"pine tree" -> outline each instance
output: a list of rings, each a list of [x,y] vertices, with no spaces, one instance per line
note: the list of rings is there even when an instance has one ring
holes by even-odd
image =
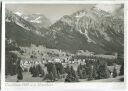
[[[70,72],[70,68],[68,64],[66,68],[65,67],[65,71],[68,75]]]
[[[84,78],[83,77],[82,71],[81,68],[81,64],[80,64],[77,69],[77,73],[80,79]]]
[[[97,70],[97,65],[92,65],[94,66],[93,69],[93,78],[96,79],[97,79],[98,75]]]
[[[60,64],[60,74],[64,74],[65,72],[64,73],[64,68],[61,62]]]
[[[67,74],[66,79],[65,77],[65,82],[72,82],[71,75],[72,74]]]
[[[70,69],[72,70],[70,70],[71,72],[72,77],[76,78],[77,77],[74,69],[73,70],[73,66],[72,65]]]
[[[124,62],[121,66],[120,70],[120,74],[118,75],[124,75]]]
[[[48,79],[52,81],[50,82],[54,81],[54,77],[52,72],[51,71],[48,75]]]
[[[93,69],[92,65],[90,65],[88,71],[89,69],[88,80],[93,80]]]
[[[52,71],[54,79],[54,81],[58,78],[58,74],[57,73],[55,64],[53,64]]]
[[[110,75],[109,71],[107,67],[107,63],[105,62],[101,63],[100,63],[97,71],[98,75],[98,79],[105,79],[110,77]]]
[[[82,74],[83,79],[86,79],[87,75],[86,73],[86,69],[83,69]]]
[[[73,70],[73,66],[72,65],[69,71],[67,76],[66,77],[65,82],[78,82],[78,78],[76,74],[74,68]]]
[[[115,67],[114,66],[113,73],[113,74],[114,79],[117,75],[117,71]]]

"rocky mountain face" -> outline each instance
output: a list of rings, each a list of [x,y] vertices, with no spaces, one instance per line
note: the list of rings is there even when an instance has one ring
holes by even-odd
[[[42,44],[44,37],[43,39],[43,35],[41,31],[39,30],[34,26],[33,25],[32,23],[27,21],[21,17],[6,9],[6,21],[5,19],[6,23],[5,21],[6,31],[6,40],[10,40],[16,42],[18,45],[23,46],[27,46],[31,44]],[[44,27],[44,31],[46,31],[45,29]]]
[[[51,46],[55,46],[54,47],[66,50],[74,51],[79,50],[87,50],[92,51],[96,53],[117,52],[118,50],[118,52],[122,50],[123,52],[124,40],[124,25],[123,20],[120,16],[116,15],[113,15],[113,13],[109,13],[102,10],[100,10],[96,8],[92,8],[92,9],[83,10],[73,13],[75,14],[70,15],[66,15],[64,16],[54,24],[50,26],[50,30],[48,34],[47,32],[48,41],[52,41],[49,43],[52,43]]]
[[[100,54],[101,53],[106,53],[123,52],[124,42],[124,25],[123,16],[114,12],[110,13],[96,8],[91,8],[93,9],[88,9],[77,11],[70,15],[66,15],[64,16],[53,24],[52,25],[43,18],[41,20],[40,16],[36,15],[28,16],[19,16],[7,10],[6,11],[6,37],[15,40],[17,40],[18,43],[19,41],[20,40],[29,42],[33,40],[35,41],[31,43],[36,43],[42,44],[49,48],[53,48],[60,49],[72,52],[76,52],[78,50],[86,50]],[[45,24],[39,22],[42,21],[44,20],[44,23],[49,23],[44,26]],[[50,27],[47,26],[51,25],[50,26]]]
[[[16,24],[20,26],[21,27],[22,27],[27,30],[29,31],[33,31],[37,29],[29,22],[28,22],[19,16],[10,11],[6,9],[5,13],[6,17],[5,21],[6,19],[6,22],[11,22]]]

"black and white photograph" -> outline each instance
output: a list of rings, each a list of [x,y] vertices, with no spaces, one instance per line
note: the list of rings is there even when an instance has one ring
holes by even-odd
[[[9,4],[5,4],[5,81],[8,82],[59,82],[69,83],[92,82],[124,82],[124,4],[43,4],[21,3],[11,4],[7,3]]]

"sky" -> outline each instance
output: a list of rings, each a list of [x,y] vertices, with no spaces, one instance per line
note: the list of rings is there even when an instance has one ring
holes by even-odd
[[[121,4],[6,4],[6,8],[14,12],[15,13],[17,12],[19,14],[32,14],[39,13],[44,15],[51,20],[52,24],[53,23],[59,19],[63,16],[65,15],[69,15],[79,10],[87,9],[89,8],[96,7],[100,9],[104,10],[108,12],[112,12],[117,9],[121,7]]]

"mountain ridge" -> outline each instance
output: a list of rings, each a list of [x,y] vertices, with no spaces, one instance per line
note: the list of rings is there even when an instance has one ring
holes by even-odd
[[[38,30],[39,34],[37,33],[38,37],[40,35],[39,41],[44,41],[38,44],[44,45],[49,48],[61,49],[62,50],[68,51],[75,52],[78,50],[86,50],[97,53],[101,53],[112,52],[110,53],[116,52],[120,52],[120,50],[123,54],[124,41],[124,37],[123,39],[124,33],[124,27],[123,18],[118,15],[113,15],[115,14],[111,13],[95,8],[91,8],[93,9],[83,10],[77,11],[70,15],[65,15],[58,20],[53,24],[48,27],[47,29],[43,28],[43,27]],[[34,25],[30,22],[29,21],[30,25]]]

